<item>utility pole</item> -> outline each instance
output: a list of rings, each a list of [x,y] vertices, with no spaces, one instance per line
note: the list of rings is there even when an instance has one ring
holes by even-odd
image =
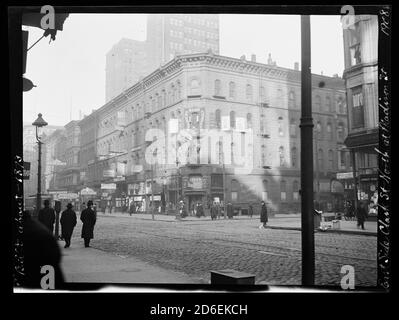
[[[313,130],[312,107],[312,100],[311,91],[312,87],[311,76],[311,47],[310,24],[310,15],[301,15],[301,58],[302,62],[301,79],[301,122],[300,126],[301,130],[301,193],[302,197],[301,202],[302,262],[302,285],[307,286],[314,286],[315,265],[314,242],[314,225],[313,182],[313,145]]]

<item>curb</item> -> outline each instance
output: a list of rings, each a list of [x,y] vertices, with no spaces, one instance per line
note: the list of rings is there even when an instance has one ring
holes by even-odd
[[[353,230],[336,230],[332,229],[322,230],[314,229],[315,233],[332,233],[351,234],[357,235],[372,236],[377,236],[377,233],[371,232],[365,232]],[[265,228],[273,229],[292,230],[297,231],[301,231],[301,228],[299,227],[292,227],[272,226],[268,226]]]

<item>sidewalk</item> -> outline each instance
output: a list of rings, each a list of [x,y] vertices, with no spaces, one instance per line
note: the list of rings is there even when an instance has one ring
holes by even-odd
[[[121,256],[96,249],[92,247],[88,248],[84,248],[81,244],[73,243],[71,247],[67,249],[61,248],[63,257],[61,266],[65,277],[66,282],[81,283],[127,283],[131,284],[152,283],[162,283],[166,284],[183,283],[199,283],[193,279],[184,274],[163,269],[149,264],[131,256]]]
[[[326,230],[317,230],[317,232],[340,233],[354,234],[376,236],[377,234],[377,221],[366,221],[365,226],[366,230],[357,229],[357,221],[351,221],[339,220],[339,229],[333,229],[333,225],[332,221],[328,222],[321,222],[321,226]],[[269,221],[267,227],[272,229],[301,230],[301,218],[300,214],[276,214],[272,217],[269,217]],[[157,214],[154,215],[154,220],[168,222],[179,222],[192,221],[199,222],[212,221],[209,216],[198,218],[194,216],[189,216],[180,220],[176,219],[175,215]],[[116,212],[111,214],[99,212],[97,216],[106,217],[123,217],[135,219],[152,220],[152,215],[147,213],[132,214],[132,217],[127,213]],[[254,215],[252,218],[247,216],[234,216],[234,219],[229,221],[242,220],[259,222],[259,215]],[[222,216],[220,220],[225,220]]]

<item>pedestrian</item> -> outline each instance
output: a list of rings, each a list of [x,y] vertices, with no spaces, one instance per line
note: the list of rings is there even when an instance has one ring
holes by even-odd
[[[94,226],[96,222],[96,216],[94,211],[92,207],[93,203],[90,199],[87,203],[87,207],[86,209],[82,211],[80,218],[83,224],[82,229],[81,236],[84,240],[85,247],[89,247],[90,241],[93,237]]]
[[[264,201],[261,202],[261,207],[260,220],[262,224],[261,224],[260,228],[265,228],[267,224],[268,220],[268,217],[266,205]]]
[[[227,208],[227,215],[229,219],[232,219],[234,214],[234,210],[233,205],[229,202],[228,201]]]
[[[71,209],[73,207],[71,203],[67,203],[67,210],[63,211],[60,218],[61,230],[62,238],[65,240],[65,244],[64,248],[66,248],[70,247],[70,243],[74,228],[75,227],[77,223],[77,219],[75,211]]]
[[[248,214],[252,219],[253,213],[253,207],[250,203],[248,210]]]
[[[130,208],[129,211],[130,217],[131,215],[136,213],[136,209],[135,202],[132,200],[130,204]]]
[[[199,219],[201,216],[205,216],[204,214],[204,210],[202,204],[200,203],[197,204],[197,210],[196,208],[197,213],[196,214]]]
[[[54,209],[50,207],[50,203],[48,199],[47,199],[45,200],[44,201],[44,208],[40,210],[38,215],[38,219],[42,224],[46,226],[49,231],[53,234],[54,225],[55,219],[55,211]]]
[[[179,211],[181,218],[183,218],[187,216],[187,215],[185,207],[184,202],[181,200],[179,204]]]
[[[357,219],[357,227],[362,229],[365,230],[364,223],[367,217],[368,216],[367,211],[363,202],[360,202],[360,206],[358,207],[356,215]]]
[[[210,212],[211,214],[211,219],[214,220],[217,218],[218,212],[216,203],[213,203],[211,206]]]
[[[54,289],[62,289],[64,282],[64,277],[60,266],[61,258],[61,254],[60,249],[56,240],[46,227],[35,219],[32,219],[30,212],[24,209],[23,214],[23,231],[21,237],[23,245],[23,275],[20,284],[22,287],[29,288],[33,288],[42,289],[41,285],[45,274],[42,273],[42,266],[49,266],[53,267],[54,281]]]

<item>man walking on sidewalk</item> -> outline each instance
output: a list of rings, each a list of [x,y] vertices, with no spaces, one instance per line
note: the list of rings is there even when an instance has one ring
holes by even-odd
[[[90,241],[93,237],[94,226],[96,222],[96,216],[94,211],[92,208],[93,203],[90,199],[87,203],[87,207],[86,209],[82,211],[80,218],[83,224],[82,229],[81,237],[84,239],[85,247],[89,247]]]
[[[44,200],[44,208],[40,210],[38,215],[38,219],[42,224],[46,226],[49,231],[50,231],[52,235],[54,230],[55,216],[55,210],[52,208],[50,208],[50,203],[48,199]]]
[[[61,217],[60,221],[62,232],[61,231],[62,236],[65,241],[65,245],[64,248],[66,248],[70,247],[71,236],[72,236],[75,225],[76,227],[77,219],[76,214],[74,210],[72,210],[72,204],[68,202],[67,206],[67,210],[63,211]]]
[[[357,215],[357,225],[358,229],[360,227],[363,229],[361,230],[365,230],[364,223],[366,219],[368,214],[367,215],[367,210],[366,210],[363,202],[361,202],[360,205],[360,207],[358,207],[356,217]]]
[[[260,220],[262,224],[260,227],[261,228],[265,228],[267,224],[268,220],[268,217],[266,205],[264,201],[261,202],[261,207]]]

